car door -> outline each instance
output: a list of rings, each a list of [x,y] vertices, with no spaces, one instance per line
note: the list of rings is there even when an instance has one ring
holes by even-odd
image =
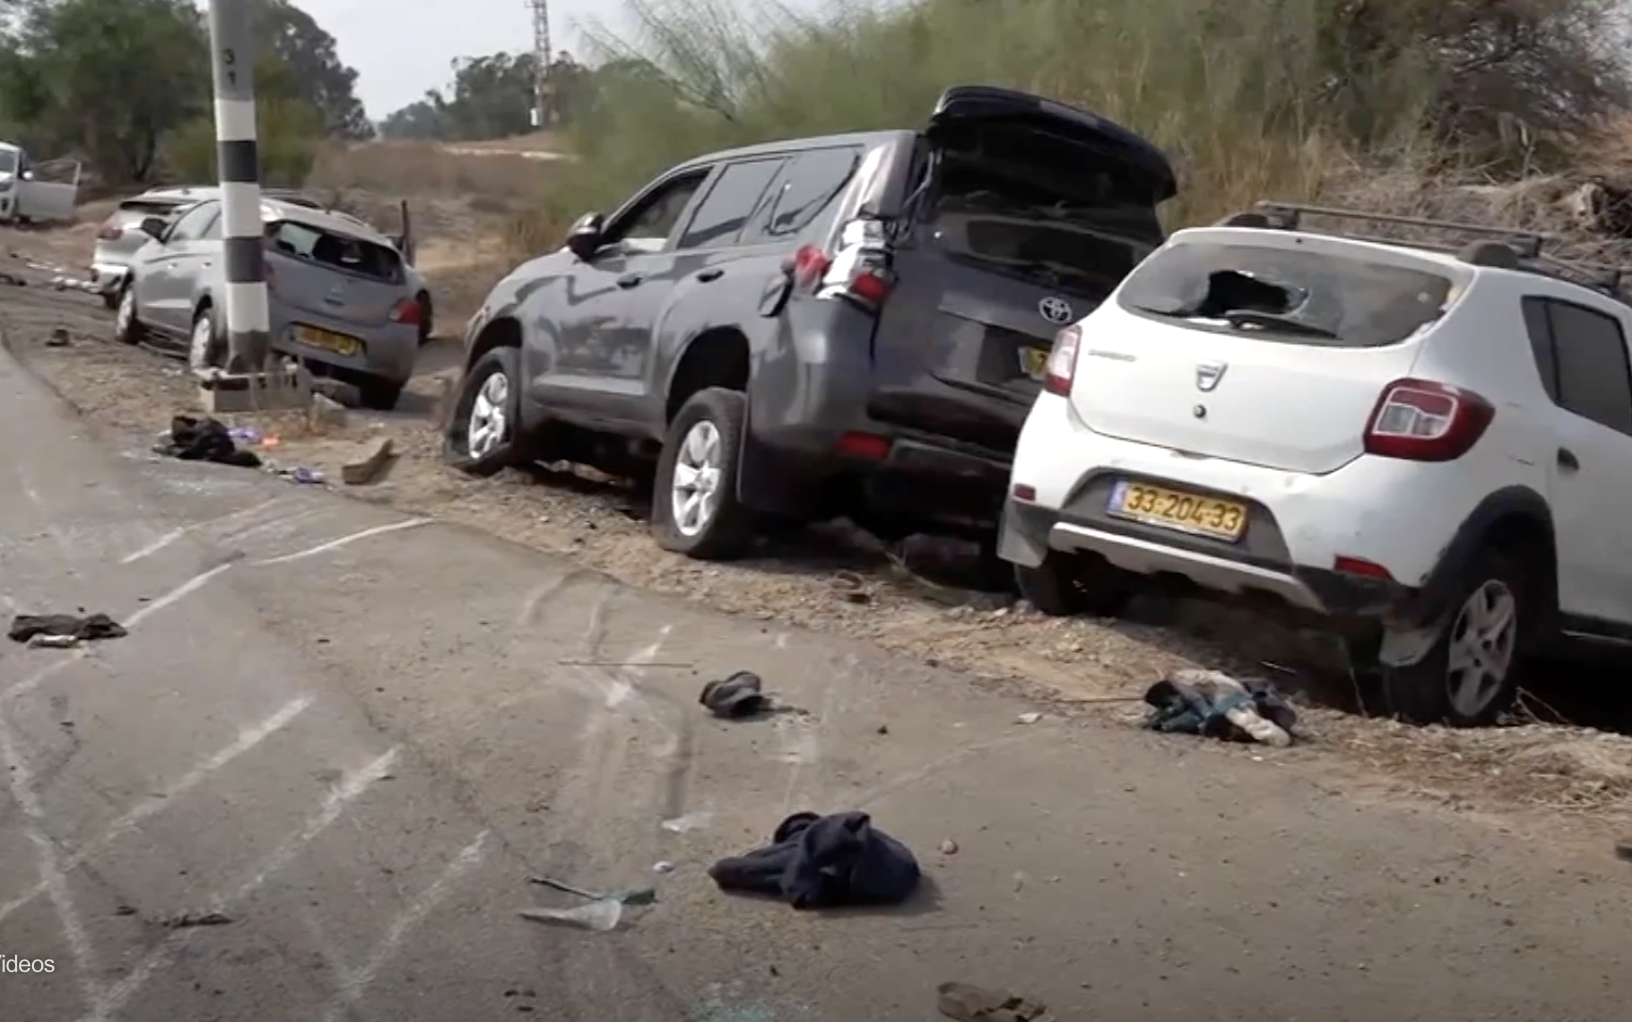
[[[199,204],[184,212],[159,239],[146,245],[137,253],[132,285],[135,289],[138,314],[146,325],[168,334],[183,337],[191,327],[191,280],[183,275],[191,264],[192,246],[201,239],[219,216],[219,202],[211,201]]]
[[[1632,522],[1625,510],[1632,505],[1632,370],[1622,318],[1607,311],[1556,298],[1533,296],[1523,299],[1524,316],[1543,383],[1555,407],[1557,444],[1549,470],[1549,500],[1553,509],[1560,611],[1583,631],[1600,632],[1604,624],[1632,625]]]

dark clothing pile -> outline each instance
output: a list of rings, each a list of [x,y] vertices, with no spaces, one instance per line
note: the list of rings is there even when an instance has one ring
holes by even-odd
[[[747,671],[738,671],[722,680],[714,680],[706,683],[698,700],[715,715],[724,718],[742,718],[760,713],[770,708],[770,699],[763,694],[762,680],[754,673]]]
[[[1291,736],[1297,719],[1296,713],[1270,683],[1261,679],[1234,679],[1214,671],[1179,672],[1154,684],[1145,694],[1144,700],[1152,708],[1146,723],[1158,732],[1191,734],[1233,741],[1252,742],[1254,738],[1226,716],[1234,708],[1243,705]]]
[[[124,637],[127,633],[125,628],[103,613],[95,613],[87,616],[79,616],[67,614],[17,615],[12,622],[8,635],[13,641],[25,643],[40,635],[62,637],[88,641]]]
[[[259,468],[262,460],[253,452],[238,448],[228,428],[216,419],[178,415],[173,418],[168,441],[155,448],[158,453],[184,461],[203,461],[240,467]]]
[[[806,811],[789,816],[776,829],[770,845],[740,856],[721,859],[708,872],[721,890],[779,897],[797,910],[867,905],[894,905],[905,901],[916,889],[921,876],[919,865],[908,848],[872,825],[868,813],[853,811],[825,816]]]

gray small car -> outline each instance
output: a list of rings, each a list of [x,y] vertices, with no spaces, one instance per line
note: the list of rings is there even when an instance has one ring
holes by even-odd
[[[407,266],[392,241],[355,218],[277,199],[262,201],[270,320],[274,349],[301,360],[316,374],[341,379],[356,386],[366,407],[392,409],[412,374],[419,347],[420,305]],[[175,218],[147,217],[138,227],[149,240],[133,256],[127,281],[120,287],[115,324],[116,339],[129,344],[146,338],[186,346],[193,367],[224,366],[227,354],[224,328],[221,205],[214,199],[197,203]]]
[[[148,217],[172,219],[198,203],[220,199],[219,185],[193,185],[156,188],[122,200],[109,216],[99,225],[92,260],[92,278],[110,309],[117,308],[124,283],[137,252],[152,239],[140,227]],[[404,209],[404,236],[390,239],[398,251],[409,259],[406,271],[421,307],[420,325],[421,343],[429,340],[433,328],[431,298],[428,283],[411,264],[410,246]],[[267,188],[262,190],[263,197],[269,200],[320,210],[326,208],[319,200],[295,190]]]

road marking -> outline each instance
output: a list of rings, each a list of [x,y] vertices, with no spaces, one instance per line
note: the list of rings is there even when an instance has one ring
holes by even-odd
[[[229,561],[199,574],[166,593],[149,601],[129,616],[123,623],[126,628],[132,628],[148,617],[203,587],[211,580],[229,569],[233,564]]]
[[[61,924],[75,963],[80,988],[88,1004],[95,1005],[101,996],[96,979],[98,973],[91,943],[73,901],[66,874],[58,860],[55,845],[43,829],[44,815],[38,796],[32,789],[31,770],[16,746],[9,723],[0,715],[0,762],[6,766],[12,795],[23,815],[22,828],[26,837],[35,846],[40,883],[44,885]]]
[[[396,953],[409,934],[445,896],[452,885],[482,860],[489,831],[483,831],[459,853],[430,886],[412,901],[407,908],[392,921],[385,934],[362,966],[343,975],[338,993],[322,1016],[323,1022],[339,1022],[357,1003],[377,977],[380,970]]]
[[[298,552],[251,562],[255,566],[266,566],[286,563],[326,553],[360,540],[383,534],[426,525],[433,521],[429,518],[416,518],[363,530]]]
[[[158,794],[138,803],[115,820],[99,838],[78,849],[60,864],[63,872],[69,874],[120,837],[136,829],[140,824],[240,756],[254,748],[267,738],[287,725],[314,702],[313,697],[300,697],[287,704],[275,713],[252,727],[241,729],[237,739],[197,765]],[[31,889],[0,906],[0,922],[48,890],[48,885],[42,880]]]
[[[392,749],[363,768],[345,777],[339,785],[327,793],[319,810],[294,834],[261,860],[249,877],[234,891],[216,903],[215,910],[228,912],[249,898],[311,842],[338,819],[351,803],[388,774],[397,756],[397,749]],[[197,934],[197,929],[174,930],[156,945],[125,977],[106,991],[80,1022],[108,1022],[157,974],[172,964],[176,957]]]
[[[186,528],[176,528],[160,536],[156,539],[121,559],[119,563],[127,565],[157,553],[181,538],[186,532]]]

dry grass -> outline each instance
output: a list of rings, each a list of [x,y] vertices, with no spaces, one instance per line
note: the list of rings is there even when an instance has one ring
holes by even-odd
[[[528,204],[547,188],[554,170],[552,163],[498,150],[479,156],[446,152],[439,144],[419,142],[374,142],[354,145],[332,144],[325,147],[318,155],[308,180],[309,187],[339,191],[363,190],[379,194],[410,196],[452,196],[470,199],[473,205],[491,207],[495,212]]]

